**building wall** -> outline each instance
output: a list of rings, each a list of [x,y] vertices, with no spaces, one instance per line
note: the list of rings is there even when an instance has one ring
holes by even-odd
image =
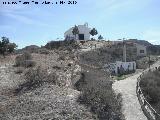
[[[118,66],[120,70],[122,65],[123,68],[125,72],[126,71],[128,70],[128,65],[129,67],[129,71],[137,70],[136,69],[136,63],[134,62],[121,62],[117,61],[116,64],[115,72],[117,75],[118,71]]]
[[[137,43],[129,42],[128,41],[126,45],[127,53],[126,51],[127,57],[131,58],[131,56],[135,57],[136,59],[135,55],[136,56],[140,57],[138,56],[142,57],[147,55],[147,51],[146,46],[141,45]],[[113,45],[118,45],[116,46],[121,45],[122,47],[123,42],[121,41],[113,41]],[[145,52],[143,53],[139,52],[142,50]]]
[[[111,63],[107,66],[105,66],[105,68],[109,69],[110,72],[114,72],[116,75],[118,72],[118,66],[120,69],[122,65],[123,68],[125,72],[126,71],[128,70],[128,65],[129,67],[129,71],[137,70],[136,69],[136,64],[133,60],[133,62],[124,62],[118,61],[115,63]]]
[[[73,28],[71,28],[65,32],[64,36],[65,38],[68,37],[70,38],[70,40],[75,38],[75,37],[72,32]],[[76,37],[76,39],[77,39],[77,38]]]
[[[90,38],[90,33],[89,33],[91,29],[89,28],[85,25],[78,25],[79,33],[80,34],[84,34],[84,40],[89,40]],[[68,35],[69,37],[74,39],[75,37],[72,32],[73,31],[73,27],[71,28],[65,32],[64,37],[66,38]],[[76,40],[80,39],[79,38],[78,34],[77,36],[76,34]]]
[[[137,56],[146,56],[147,55],[147,51],[145,46],[137,44],[136,43],[137,51]],[[144,51],[144,53],[141,53],[141,51]]]

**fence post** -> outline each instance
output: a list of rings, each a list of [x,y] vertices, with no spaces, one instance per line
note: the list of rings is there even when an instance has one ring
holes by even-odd
[[[138,94],[142,94],[140,88],[138,91]]]
[[[144,100],[144,105],[143,103],[144,107],[147,103],[146,100]]]

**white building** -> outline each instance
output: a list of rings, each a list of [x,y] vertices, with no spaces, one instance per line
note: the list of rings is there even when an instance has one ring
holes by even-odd
[[[104,68],[113,74],[119,74],[121,71],[121,73],[126,72],[131,72],[136,70],[136,62],[125,62],[117,61],[114,63],[106,64],[104,67]]]
[[[78,25],[77,28],[78,26],[79,33],[80,34],[76,35],[76,40],[90,40],[90,33],[89,33],[91,30],[91,28],[89,28],[87,23],[83,25]],[[72,32],[74,27],[71,28],[64,33],[64,36],[66,40],[71,40],[75,39],[75,34],[74,36]]]

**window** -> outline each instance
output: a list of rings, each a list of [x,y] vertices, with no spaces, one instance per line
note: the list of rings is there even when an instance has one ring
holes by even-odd
[[[144,50],[140,50],[140,53],[144,53]]]

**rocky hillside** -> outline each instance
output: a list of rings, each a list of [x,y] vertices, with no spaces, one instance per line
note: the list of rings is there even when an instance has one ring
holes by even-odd
[[[20,120],[25,119],[29,120],[38,119],[60,119],[58,120],[68,119],[72,120],[77,119],[87,120],[92,119],[97,119],[96,115],[92,114],[89,109],[77,102],[78,97],[81,93],[78,91],[73,89],[72,80],[78,80],[80,74],[80,70],[81,70],[79,66],[75,64],[74,59],[68,51],[50,51],[50,54],[40,54],[32,53],[32,60],[36,62],[35,66],[31,68],[20,67],[13,67],[14,61],[13,63],[2,61],[8,66],[2,65],[0,69],[0,73],[1,79],[0,77],[1,85],[0,83],[2,89],[0,91],[0,119],[7,120],[15,120],[13,119]]]
[[[143,45],[147,47],[150,46],[152,46],[152,44],[145,40],[132,39],[130,39],[126,41],[137,43],[141,45]]]
[[[147,47],[148,54],[155,55],[160,55],[160,46],[158,45],[154,45],[145,40],[129,39],[128,41],[131,42],[137,43],[141,45],[143,45]]]

